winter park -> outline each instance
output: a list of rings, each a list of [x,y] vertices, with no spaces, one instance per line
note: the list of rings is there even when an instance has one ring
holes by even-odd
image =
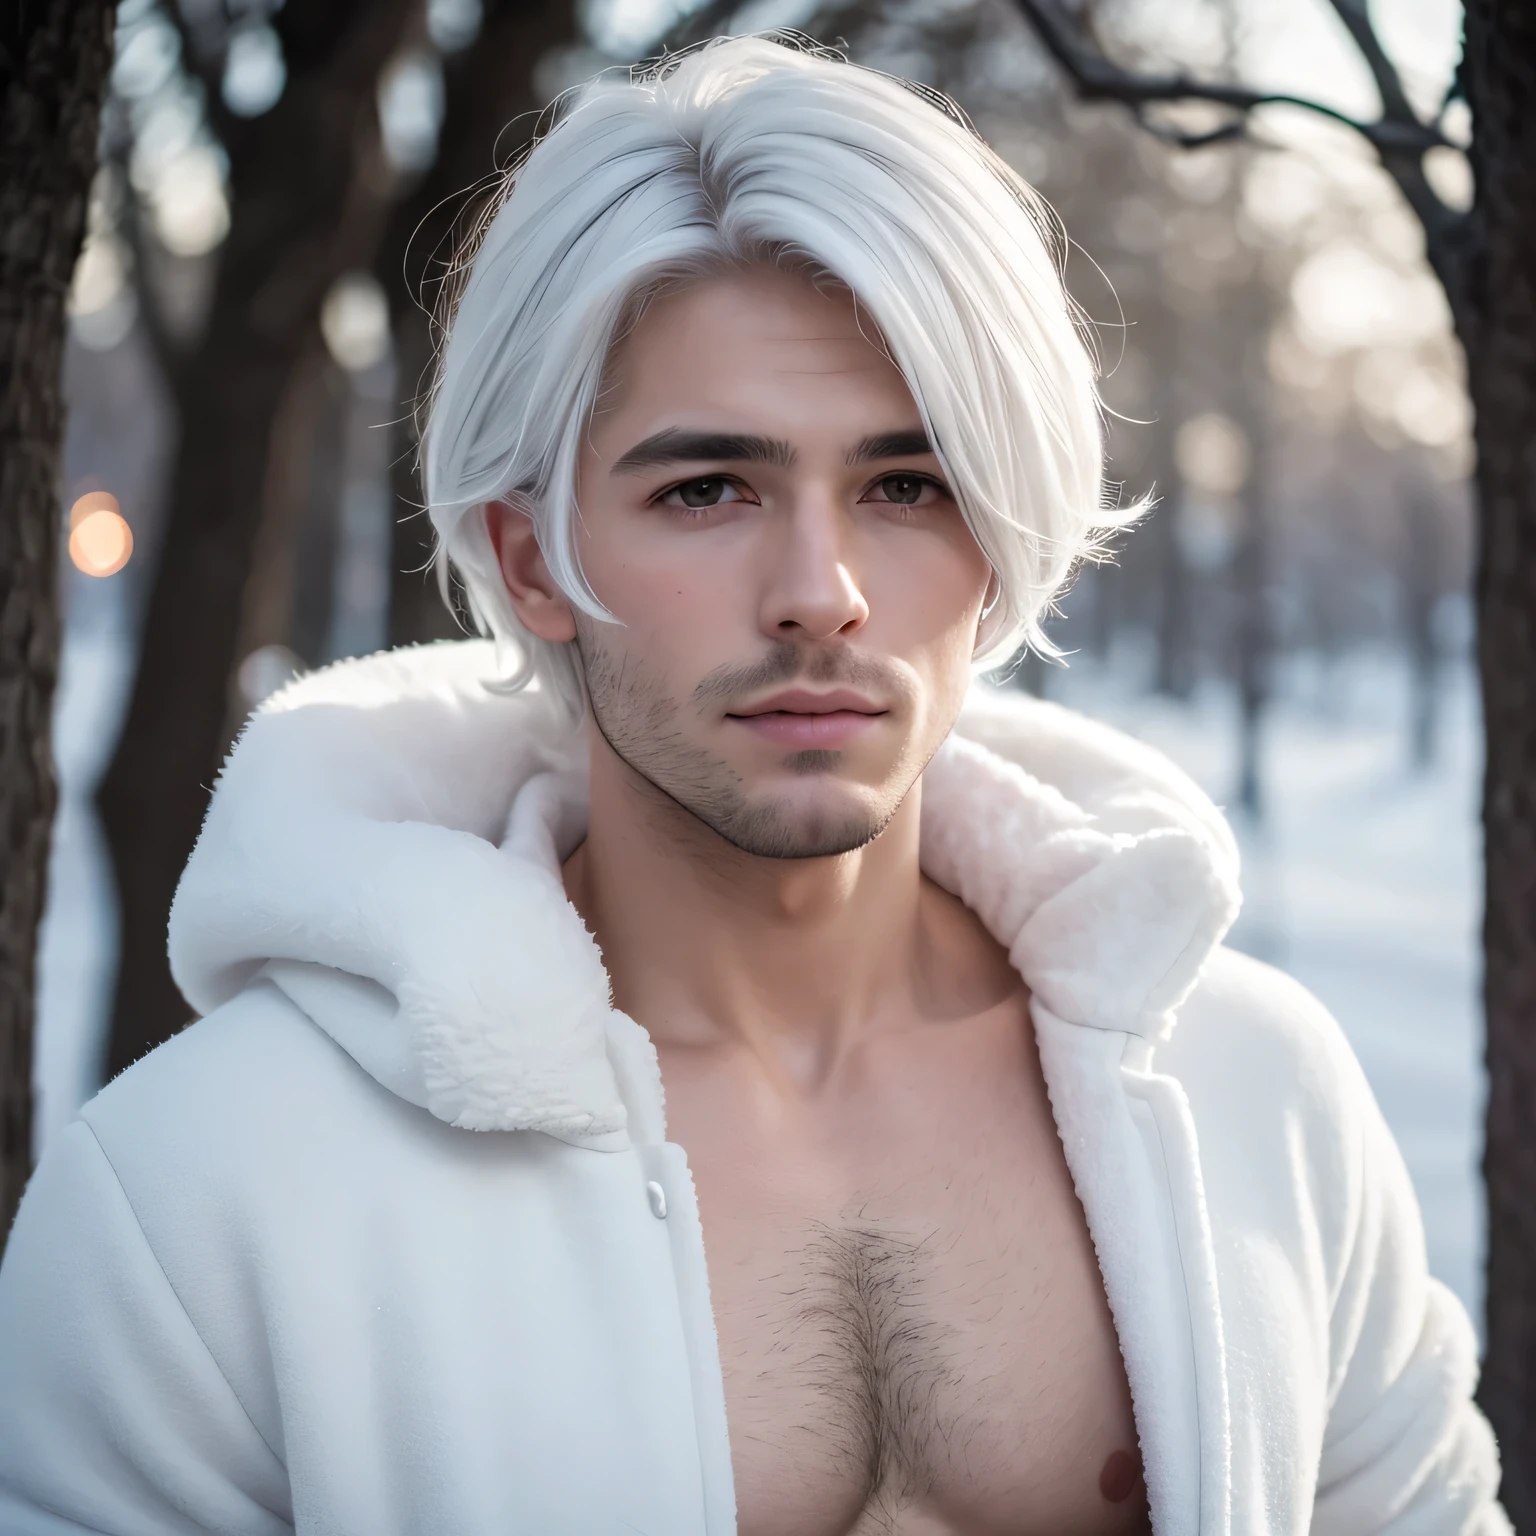
[[[39,0],[0,43],[0,350],[0,784],[8,842],[0,895],[0,1232],[21,1212],[0,1278],[0,1531],[499,1529],[514,1486],[527,1530],[741,1532],[1506,1532],[1536,1521],[1536,1054],[1536,485],[1532,485],[1536,26],[1504,0],[257,0]]]

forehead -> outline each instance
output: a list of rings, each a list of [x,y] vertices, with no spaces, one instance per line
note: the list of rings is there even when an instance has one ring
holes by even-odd
[[[874,322],[844,287],[795,270],[759,267],[708,278],[656,296],[610,360],[603,396],[593,424],[596,434],[609,424],[631,430],[651,422],[670,426],[687,416],[687,425],[772,426],[783,431],[836,422],[854,431],[877,417],[882,428],[919,424],[919,415],[903,376],[885,352]]]

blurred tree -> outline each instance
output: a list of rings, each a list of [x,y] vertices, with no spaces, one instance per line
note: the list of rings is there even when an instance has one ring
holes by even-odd
[[[436,157],[429,172],[396,208],[374,267],[389,299],[399,376],[405,392],[424,391],[433,350],[430,313],[475,217],[500,184],[496,172],[516,163],[531,143],[547,103],[539,65],[555,50],[575,46],[581,36],[575,0],[549,0],[534,7],[517,0],[488,0],[477,40],[446,61],[445,110]],[[394,515],[389,616],[389,643],[397,645],[451,637],[459,631],[442,599],[432,566],[434,547],[416,464],[415,410],[401,416],[392,461]]]
[[[344,491],[344,434],[351,393],[349,380],[317,338],[312,338],[295,365],[272,423],[257,532],[243,589],[241,624],[232,662],[237,669],[259,648],[272,648],[272,661],[280,671],[284,660],[310,666],[322,661],[331,612],[340,504]],[[225,736],[234,735],[250,704],[236,672]]]
[[[170,977],[165,951],[165,922],[178,877],[190,853],[227,743],[227,723],[246,579],[266,493],[273,433],[304,359],[320,352],[320,305],[340,274],[372,262],[395,187],[380,135],[378,92],[381,71],[423,20],[422,0],[288,0],[271,24],[287,75],[280,98],[260,115],[240,117],[221,104],[222,61],[186,30],[185,55],[205,71],[209,121],[228,155],[231,214],[206,320],[194,344],[183,350],[161,325],[158,351],[176,406],[179,432],[160,559],[143,626],[139,663],[123,731],[97,796],[116,880],[120,915],[120,964],[106,1069],[114,1074],[180,1027],[187,1011]]]
[[[1489,1200],[1487,1351],[1480,1394],[1505,1451],[1504,1501],[1517,1530],[1536,1530],[1536,458],[1536,221],[1536,14],[1519,0],[1469,0],[1461,84],[1474,118],[1473,158],[1477,190],[1471,225],[1441,265],[1467,355],[1467,374],[1475,412],[1480,541],[1477,577],[1478,647],[1488,745],[1483,807],[1486,859],[1484,934],[1489,1094],[1484,1168]]]
[[[1373,28],[1366,0],[1330,0],[1373,76],[1383,106],[1379,119],[1361,122],[1314,102],[1201,80],[1187,74],[1140,74],[1116,65],[1060,0],[1015,0],[1084,99],[1121,102],[1159,135],[1189,148],[1242,136],[1252,108],[1287,101],[1343,121],[1367,139],[1423,226],[1428,260],[1444,287],[1465,356],[1474,409],[1480,546],[1477,578],[1478,652],[1487,740],[1483,812],[1486,857],[1484,936],[1489,1093],[1484,1170],[1488,1193],[1487,1351],[1480,1393],[1504,1451],[1504,1504],[1517,1529],[1536,1529],[1536,985],[1536,463],[1529,448],[1536,435],[1536,68],[1536,15],[1519,0],[1467,0],[1464,56],[1453,92],[1471,109],[1475,201],[1466,213],[1450,207],[1435,191],[1426,167],[1429,155],[1455,151],[1438,122],[1421,121]],[[1227,121],[1191,131],[1154,115],[1159,107],[1194,101],[1229,108]]]
[[[0,22],[0,423],[0,1248],[30,1169],[35,956],[55,801],[50,720],[60,641],[58,548],[60,456],[64,416],[61,382],[66,292],[84,233],[88,190],[96,167],[100,103],[112,61],[113,7],[107,0],[12,0]]]

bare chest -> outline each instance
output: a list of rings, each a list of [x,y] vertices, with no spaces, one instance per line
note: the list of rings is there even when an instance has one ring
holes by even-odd
[[[1001,1061],[1021,1076],[977,1094],[978,1074],[957,1061],[958,1082],[944,1082],[942,1063],[920,1062],[921,1084],[869,1083],[853,1125],[823,1141],[812,1127],[768,1123],[747,1108],[734,1117],[730,1145],[719,1140],[718,1102],[700,1121],[696,1146],[687,1140],[688,1096],[671,1095],[675,1138],[687,1145],[698,1188],[725,1387],[741,1536],[1019,1536],[1133,1532],[1148,1528],[1125,1373],[1092,1248],[1044,1098],[1022,1062]]]

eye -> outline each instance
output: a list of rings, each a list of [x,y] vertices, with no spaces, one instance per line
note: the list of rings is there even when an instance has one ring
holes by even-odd
[[[862,499],[908,507],[932,504],[938,499],[948,495],[947,489],[932,477],[914,472],[894,472],[880,477]],[[878,495],[870,494],[879,491]]]
[[[682,482],[660,493],[654,500],[653,504],[689,510],[704,510],[737,501],[747,500],[735,482],[722,476],[698,478]]]

